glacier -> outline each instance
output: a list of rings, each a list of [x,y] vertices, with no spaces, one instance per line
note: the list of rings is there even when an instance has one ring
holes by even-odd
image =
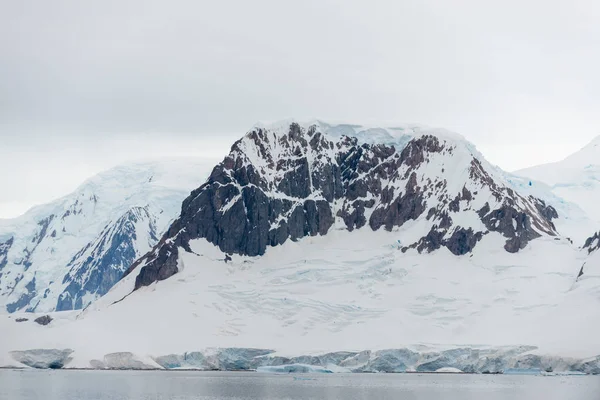
[[[33,208],[23,216],[8,220],[0,218],[0,312],[69,310],[83,308],[107,292],[119,279],[132,262],[154,245],[180,209],[181,202],[193,188],[202,183],[213,165],[210,160],[186,158],[145,161],[118,166],[89,179],[72,193],[51,203]]]
[[[155,369],[178,370],[223,371],[254,371],[267,373],[454,373],[553,375],[582,374],[600,374],[600,356],[591,359],[579,360],[571,358],[551,357],[543,357],[531,354],[535,347],[528,346],[482,347],[466,347],[441,350],[427,349],[422,346],[419,350],[404,348],[399,349],[369,350],[354,352],[337,352],[313,355],[279,356],[274,350],[249,348],[217,348],[158,356],[137,356],[130,352],[108,353],[100,360],[92,359],[87,366],[71,365],[73,351],[69,349],[38,349],[26,351],[15,351],[11,353],[13,360],[21,364],[23,368],[49,369],[72,368],[120,370],[142,370]]]
[[[447,250],[430,254],[404,253],[395,244],[404,232],[350,232],[339,230],[322,237],[310,237],[269,249],[263,257],[232,256],[226,264],[220,249],[202,239],[191,244],[194,252],[183,256],[178,275],[133,292],[135,276],[131,274],[83,311],[50,313],[54,319],[47,327],[36,324],[29,313],[4,315],[0,320],[0,330],[11,340],[0,342],[0,366],[16,365],[10,351],[22,349],[73,349],[72,360],[65,368],[142,368],[233,370],[296,364],[321,366],[332,371],[377,372],[434,372],[446,367],[474,373],[499,373],[511,368],[539,369],[549,373],[576,371],[598,374],[600,349],[595,334],[600,326],[594,306],[598,300],[598,287],[587,280],[577,281],[576,274],[582,254],[566,240],[539,239],[517,256],[501,249],[502,238],[485,237],[475,254],[456,257]],[[16,323],[23,314],[30,320]]]

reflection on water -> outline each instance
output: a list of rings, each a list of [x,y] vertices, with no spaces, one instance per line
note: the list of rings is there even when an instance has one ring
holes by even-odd
[[[393,374],[334,374],[312,375],[276,375],[247,372],[124,371],[25,371],[1,370],[0,375],[0,400],[177,400],[200,399],[204,400],[225,399],[333,399],[356,400],[361,399],[448,400],[468,400],[473,399],[498,400],[502,399],[585,400],[600,399],[600,377],[588,376],[554,377],[491,375],[445,375]]]

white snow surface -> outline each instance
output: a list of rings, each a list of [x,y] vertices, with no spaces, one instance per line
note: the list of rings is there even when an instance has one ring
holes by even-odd
[[[537,346],[536,353],[575,357],[590,357],[600,354],[600,344],[597,340],[600,319],[597,312],[600,296],[597,283],[575,282],[583,255],[566,240],[537,239],[517,255],[502,250],[503,237],[494,233],[485,236],[473,255],[455,256],[444,249],[431,254],[403,253],[397,248],[397,240],[410,233],[401,229],[397,232],[333,231],[326,236],[310,237],[269,249],[263,257],[255,258],[236,256],[228,263],[223,262],[225,255],[203,239],[192,242],[193,253],[185,253],[180,261],[181,272],[169,279],[131,293],[135,272],[116,285],[109,293],[80,314],[53,313],[56,320],[44,328],[32,322],[15,323],[16,314],[1,318],[0,329],[8,339],[0,342],[0,352],[9,363],[8,351],[35,348],[74,349],[72,367],[90,367],[90,360],[103,358],[105,354],[128,351],[143,357],[185,352],[212,347],[248,347],[273,349],[282,355],[314,354],[331,351],[397,348],[424,345],[434,347],[530,345]]]
[[[34,280],[35,296],[22,307],[42,312],[54,310],[59,296],[68,284],[67,274],[75,274],[79,265],[89,257],[101,257],[97,250],[102,250],[99,241],[112,239],[118,232],[115,227],[121,218],[132,214],[135,218],[134,240],[137,257],[143,254],[153,246],[180,211],[182,201],[191,191],[202,184],[215,164],[214,160],[181,158],[146,161],[118,166],[89,179],[72,193],[51,203],[33,208],[23,215],[13,219],[0,219],[0,244],[13,237],[13,242],[6,257],[6,264],[0,272],[0,313],[6,312],[5,305],[18,301],[21,296],[30,292],[26,286]],[[93,301],[97,296],[91,295],[85,302]]]
[[[545,183],[553,193],[564,201],[576,204],[590,218],[587,222],[580,219],[580,231],[586,234],[578,236],[579,244],[583,244],[582,240],[600,229],[600,207],[598,206],[600,198],[600,135],[582,149],[561,161],[532,167],[517,171],[515,174]],[[572,218],[580,218],[580,212],[578,217],[573,214]]]

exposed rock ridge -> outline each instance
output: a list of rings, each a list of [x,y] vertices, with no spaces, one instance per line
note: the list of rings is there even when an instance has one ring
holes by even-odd
[[[596,232],[595,234],[587,239],[584,244],[583,249],[586,250],[589,256],[587,261],[583,263],[582,267],[581,267],[577,277],[577,280],[588,273],[588,264],[593,266],[597,264],[597,255],[596,251],[600,248],[600,232]]]
[[[445,246],[456,255],[467,254],[487,232],[497,232],[506,237],[505,250],[515,253],[539,236],[557,234],[551,219],[557,216],[556,211],[539,199],[518,194],[493,173],[491,166],[477,157],[466,144],[455,140],[426,134],[413,139],[402,149],[383,144],[360,144],[356,138],[343,136],[336,140],[321,132],[319,125],[304,127],[292,122],[286,130],[275,130],[259,127],[253,129],[233,145],[228,156],[214,168],[207,182],[192,192],[182,205],[181,215],[171,226],[155,248],[131,266],[129,272],[141,265],[142,269],[136,279],[136,288],[170,277],[177,272],[179,250],[191,252],[190,241],[201,237],[217,246],[225,253],[260,257],[267,248],[306,236],[325,235],[333,225],[351,230],[363,228],[393,230],[412,220],[424,221],[431,227],[427,235],[404,249],[415,248],[419,251],[433,251]]]
[[[595,234],[587,239],[584,245],[584,249],[587,249],[588,253],[592,253],[600,248],[600,232],[596,232]]]

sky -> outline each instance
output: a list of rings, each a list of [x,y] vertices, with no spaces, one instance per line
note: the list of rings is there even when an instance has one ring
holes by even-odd
[[[154,1],[0,0],[0,218],[14,217],[34,205],[68,194],[89,176],[128,160],[178,156],[219,157],[257,121],[294,117],[373,124],[417,123],[459,132],[478,147],[488,160],[509,171],[562,159],[600,135],[600,1],[508,0],[493,3],[477,0],[357,0]]]

